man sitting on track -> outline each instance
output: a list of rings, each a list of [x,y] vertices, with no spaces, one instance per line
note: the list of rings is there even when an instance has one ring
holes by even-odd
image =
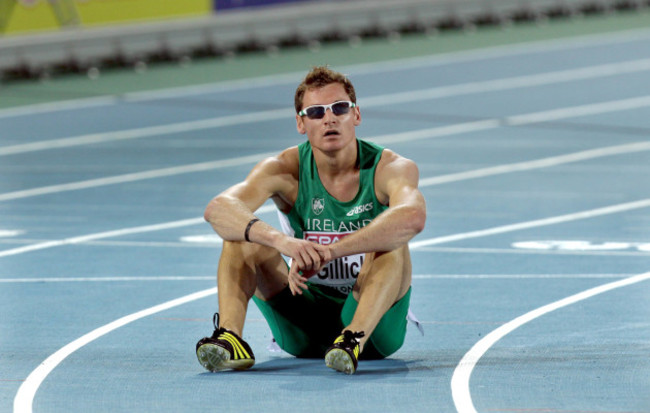
[[[298,87],[295,96],[297,132],[307,135],[307,140],[257,164],[244,181],[228,189],[213,199],[206,208],[205,218],[224,240],[217,276],[219,309],[213,320],[215,330],[212,336],[201,339],[196,346],[198,361],[209,371],[250,368],[255,360],[252,350],[242,337],[248,302],[252,298],[266,319],[279,347],[297,357],[324,357],[327,367],[350,374],[356,371],[359,357],[370,359],[384,358],[398,350],[404,342],[410,297],[411,265],[408,241],[423,229],[426,216],[425,200],[418,188],[418,169],[413,162],[375,144],[357,139],[355,129],[362,120],[353,85],[345,76],[326,67],[315,67]],[[253,213],[270,197],[281,212],[282,232],[255,217]],[[283,255],[291,259],[288,266]]]

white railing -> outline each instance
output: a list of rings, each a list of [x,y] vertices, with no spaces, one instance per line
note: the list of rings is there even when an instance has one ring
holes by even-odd
[[[14,67],[40,68],[72,60],[83,67],[118,55],[127,61],[142,59],[154,52],[165,52],[171,55],[181,55],[195,49],[211,47],[218,50],[236,50],[246,43],[253,43],[261,47],[271,47],[290,37],[307,42],[318,40],[328,33],[336,33],[344,37],[354,36],[375,27],[387,32],[395,31],[408,24],[434,27],[438,21],[453,19],[470,22],[480,16],[492,15],[508,17],[517,11],[527,10],[538,14],[555,7],[576,8],[583,0],[329,0],[286,4],[252,9],[222,11],[208,17],[178,19],[132,24],[124,24],[93,28],[70,28],[44,33],[0,37],[0,71]]]

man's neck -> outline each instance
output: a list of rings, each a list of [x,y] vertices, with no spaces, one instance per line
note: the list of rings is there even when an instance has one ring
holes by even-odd
[[[333,177],[355,171],[358,169],[359,162],[358,145],[356,139],[353,143],[354,147],[347,147],[334,152],[324,152],[317,149],[313,149],[314,156],[319,173],[321,176],[326,175]]]

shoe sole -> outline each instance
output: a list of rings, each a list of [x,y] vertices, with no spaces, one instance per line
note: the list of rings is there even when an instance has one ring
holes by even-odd
[[[325,359],[326,366],[335,370],[342,372],[346,374],[351,374],[355,373],[354,363],[351,357],[345,350],[339,349],[332,349],[326,354]]]
[[[241,370],[247,369],[253,366],[255,361],[254,359],[231,360],[229,351],[217,345],[206,343],[197,349],[197,358],[202,366],[209,371],[214,372],[228,369]]]

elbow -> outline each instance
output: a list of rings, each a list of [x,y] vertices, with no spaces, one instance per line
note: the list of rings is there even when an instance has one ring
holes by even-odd
[[[414,231],[414,235],[418,234],[424,230],[426,221],[426,210],[422,208],[415,208],[411,213],[411,217],[410,221],[412,230]]]
[[[426,217],[426,210],[423,206],[417,205],[413,205],[404,208],[405,214],[405,227],[410,233],[412,237],[418,234],[423,231],[425,227]]]
[[[204,220],[209,223],[213,223],[216,221],[218,212],[220,209],[219,205],[221,201],[220,201],[219,197],[216,197],[210,201],[206,208],[204,212]]]
[[[407,239],[410,239],[414,237],[424,230],[426,219],[426,209],[423,207],[414,205],[410,206],[403,206],[399,207],[400,213],[400,218],[398,227],[398,231]]]
[[[205,210],[204,213],[203,217],[206,222],[210,223],[212,220],[213,214],[212,210],[211,205],[208,205]]]

